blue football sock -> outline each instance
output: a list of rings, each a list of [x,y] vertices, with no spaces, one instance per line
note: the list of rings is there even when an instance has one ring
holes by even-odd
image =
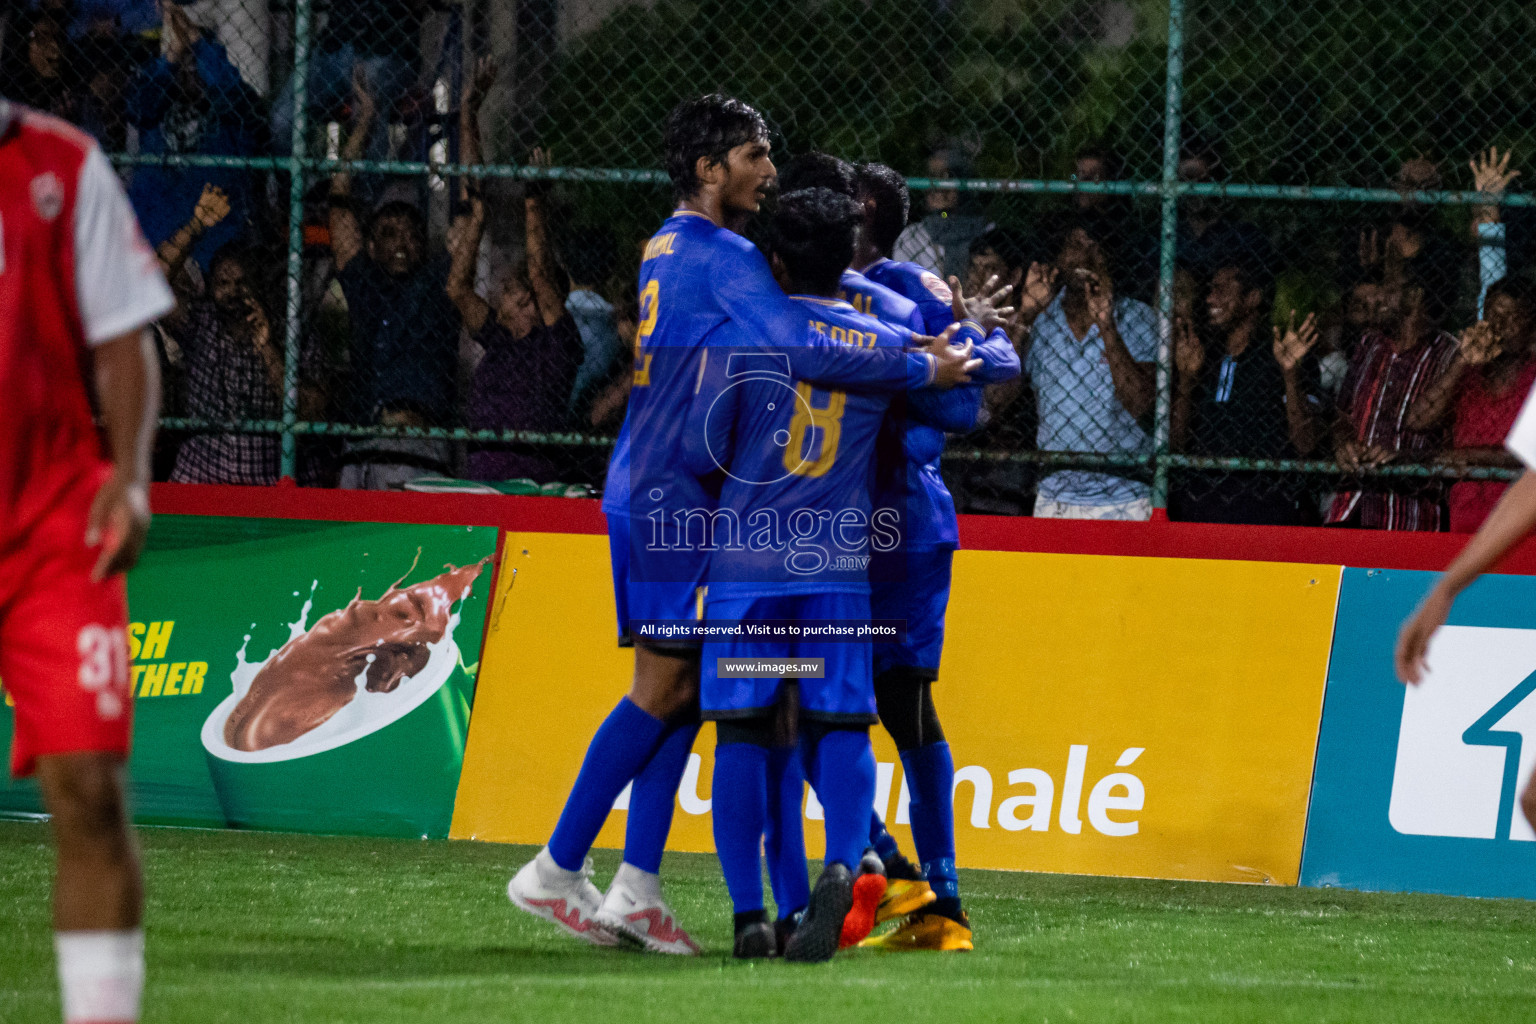
[[[713,831],[717,852],[735,913],[763,910],[763,895],[761,851],[768,804],[768,749],[752,743],[729,743],[716,746],[713,780]]]
[[[871,815],[869,835],[869,844],[883,861],[888,861],[896,857],[899,853],[899,847],[894,837],[890,835],[883,820],[878,811],[871,810]]]
[[[625,697],[606,718],[593,738],[578,776],[548,844],[551,855],[557,865],[569,871],[579,870],[620,793],[645,765],[664,729],[664,723],[646,712]]]
[[[954,862],[955,852],[953,798],[954,766],[948,742],[939,742],[904,751],[901,755],[912,797],[909,810],[916,854],[938,899],[958,898],[958,885]]]
[[[817,792],[825,811],[826,846],[825,864],[841,863],[856,874],[868,838],[870,809],[874,799],[876,765],[868,734],[865,730],[831,729],[821,737],[815,755]]]
[[[804,778],[796,747],[774,747],[769,752],[768,809],[764,843],[769,876],[779,919],[807,907],[810,895],[802,816],[802,803],[804,795]]]
[[[634,780],[627,820],[624,862],[652,874],[659,871],[676,804],[676,794],[700,726],[696,720],[668,727],[645,766]]]

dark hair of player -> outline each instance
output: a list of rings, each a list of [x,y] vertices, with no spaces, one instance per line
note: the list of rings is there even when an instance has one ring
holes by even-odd
[[[827,188],[810,188],[789,193],[781,197],[772,224],[769,250],[783,261],[793,292],[825,296],[836,293],[843,272],[853,258],[855,229],[862,220],[860,208],[852,198]]]
[[[427,224],[424,216],[418,206],[403,200],[395,200],[386,203],[378,208],[373,214],[370,221],[370,234],[383,221],[389,219],[401,219],[406,221],[414,232],[419,243],[425,246],[427,239]]]
[[[786,193],[812,188],[826,188],[851,197],[855,196],[855,172],[852,164],[828,153],[813,151],[794,157],[779,173],[779,187],[781,192]]]
[[[893,169],[883,164],[867,163],[858,166],[855,171],[856,197],[862,202],[873,199],[875,207],[867,235],[868,240],[883,255],[888,257],[893,250],[897,239],[906,226],[910,211],[910,193],[904,177]]]
[[[768,138],[767,124],[758,111],[741,101],[719,94],[710,94],[680,102],[669,114],[665,123],[663,144],[665,165],[678,199],[687,199],[696,195],[701,187],[697,174],[697,162],[701,157],[714,165],[724,165],[732,148]]]

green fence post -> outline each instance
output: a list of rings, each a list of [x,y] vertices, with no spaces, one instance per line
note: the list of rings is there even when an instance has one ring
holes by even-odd
[[[1152,494],[1154,509],[1166,509],[1168,494],[1168,456],[1171,450],[1171,415],[1173,372],[1173,313],[1178,193],[1178,168],[1182,129],[1182,97],[1184,0],[1170,0],[1169,8],[1163,165],[1160,185],[1161,201],[1160,265],[1157,298],[1159,337],[1156,377],[1157,389],[1154,430],[1154,476]]]
[[[303,225],[307,136],[307,77],[310,59],[311,0],[297,0],[295,8],[295,48],[291,155],[287,162],[290,174],[289,219],[287,274],[287,310],[285,336],[280,476],[296,479],[296,438],[293,428],[298,419],[298,381],[302,332],[303,276]]]

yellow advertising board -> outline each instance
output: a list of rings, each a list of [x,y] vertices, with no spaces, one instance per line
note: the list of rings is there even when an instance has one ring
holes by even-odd
[[[964,866],[1093,874],[1296,884],[1340,573],[1337,566],[975,551],[957,553],[946,649],[936,697],[957,768],[955,800],[958,855]],[[538,844],[547,840],[595,729],[627,686],[633,659],[614,645],[614,613],[605,536],[507,533],[501,579],[489,625],[452,833],[453,837]],[[670,849],[711,851],[710,793],[712,729],[704,728],[680,791]],[[887,737],[877,729],[878,802],[904,848],[911,851],[904,772]],[[625,813],[618,811],[598,839],[598,846],[621,847]],[[821,845],[820,823],[811,820],[806,833],[813,857]],[[820,818],[819,805],[807,798],[808,818]]]

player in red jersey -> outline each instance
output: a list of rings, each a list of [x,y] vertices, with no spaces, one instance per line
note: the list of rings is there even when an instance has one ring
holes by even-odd
[[[7,407],[0,433],[0,679],[16,704],[11,770],[17,777],[36,773],[52,820],[58,862],[54,893],[54,926],[65,1021],[69,1024],[137,1022],[144,973],[141,875],[125,806],[124,775],[132,715],[123,572],[138,558],[148,527],[149,460],[159,405],[158,363],[145,327],[174,303],[112,169],[90,138],[60,121],[0,99],[0,393]]]

